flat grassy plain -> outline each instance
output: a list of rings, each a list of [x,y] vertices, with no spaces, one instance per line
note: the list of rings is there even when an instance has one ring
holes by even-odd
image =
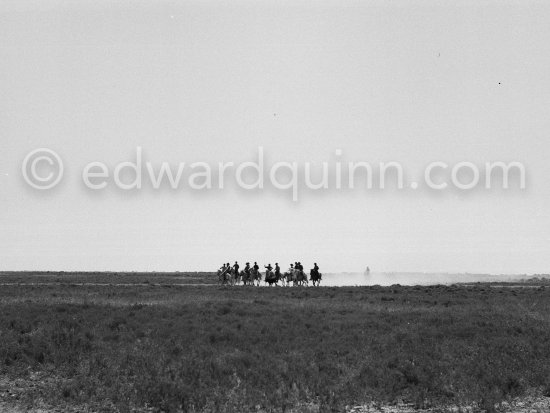
[[[530,284],[529,288],[484,285],[290,288],[217,287],[214,273],[138,274],[0,273],[0,401],[25,409],[54,406],[61,411],[152,412],[339,412],[354,404],[406,402],[421,408],[433,406],[474,406],[490,411],[501,401],[528,394],[550,395],[550,287]]]

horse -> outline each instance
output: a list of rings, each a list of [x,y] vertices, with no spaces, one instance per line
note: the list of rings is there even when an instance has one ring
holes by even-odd
[[[311,269],[310,274],[310,279],[313,283],[313,286],[319,286],[322,278],[322,274],[317,270]]]
[[[272,271],[267,271],[265,277],[265,283],[270,285],[271,287],[273,284],[278,285],[279,277],[280,279],[280,274],[278,275],[276,274]]]
[[[244,285],[248,285],[252,282],[253,278],[251,274],[251,272],[252,270],[247,271],[243,271],[241,274],[241,278]]]
[[[283,281],[283,286],[291,286],[291,282],[295,287],[298,283],[298,276],[299,270],[291,269],[290,270],[284,273],[281,277],[282,283]]]
[[[230,278],[231,284],[234,285],[240,282],[242,275],[242,271],[241,273],[237,270],[233,268],[231,271]]]
[[[293,285],[296,286],[301,286],[308,285],[308,281],[307,277],[303,271],[301,270],[296,270],[295,268],[293,276]]]
[[[292,279],[292,275],[291,273],[287,271],[280,275],[280,281],[282,282],[282,286],[289,286]]]
[[[220,285],[231,284],[233,284],[233,275],[234,269],[229,270],[229,269],[224,270],[220,269],[219,268],[217,272],[218,278],[218,282],[219,280]]]
[[[242,280],[244,285],[254,285],[254,281],[255,282],[258,275],[261,279],[261,274],[259,274],[259,271],[254,269],[255,268],[251,268],[248,272],[244,271],[242,273]]]
[[[251,285],[254,285],[255,282],[257,286],[259,286],[262,278],[261,272],[258,270],[253,268],[251,271]]]

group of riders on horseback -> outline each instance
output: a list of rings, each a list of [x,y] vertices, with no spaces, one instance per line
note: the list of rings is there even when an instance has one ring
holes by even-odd
[[[240,266],[236,260],[233,266],[228,263],[222,265],[218,272],[218,277],[220,284],[227,284],[234,285],[241,282],[245,285],[255,285],[259,286],[263,278],[256,261],[252,267],[248,261],[243,270],[239,272]],[[290,264],[289,269],[283,274],[277,262],[274,268],[269,263],[266,267],[265,276],[263,281],[271,286],[276,285],[281,281],[283,286],[302,286],[309,285],[307,276],[301,263],[297,262]],[[322,275],[316,262],[310,272],[309,282],[311,280],[314,286],[319,286]]]

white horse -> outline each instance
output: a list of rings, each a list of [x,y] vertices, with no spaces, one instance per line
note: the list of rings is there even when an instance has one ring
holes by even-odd
[[[249,281],[250,285],[255,285],[259,286],[262,278],[262,276],[259,270],[252,268],[250,271],[250,277]]]
[[[230,270],[226,269],[224,271],[221,267],[217,272],[218,280],[221,285],[224,285],[230,282],[231,282]]]

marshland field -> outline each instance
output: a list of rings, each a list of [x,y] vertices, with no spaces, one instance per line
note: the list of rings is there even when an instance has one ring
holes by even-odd
[[[517,283],[476,283],[451,285],[310,287],[269,287],[218,286],[216,274],[204,273],[0,273],[0,411],[69,412],[295,412],[392,411],[518,411],[510,407],[519,400],[546,400],[550,394],[550,282],[541,278]]]

